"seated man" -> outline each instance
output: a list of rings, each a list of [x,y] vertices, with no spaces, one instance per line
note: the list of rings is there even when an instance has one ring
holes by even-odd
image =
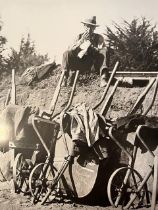
[[[104,42],[104,38],[100,34],[94,33],[95,28],[99,26],[96,23],[96,17],[94,16],[90,18],[83,21],[84,27],[84,33],[80,34],[79,35],[75,41],[71,46],[69,46],[68,50],[63,54],[62,67],[65,72],[64,84],[66,87],[68,76],[69,78],[69,85],[72,85],[72,80],[73,74],[76,70],[80,70],[80,72],[91,71],[91,68],[94,67],[96,71],[100,72],[101,79],[101,83],[100,85],[101,87],[105,87],[107,83],[107,81],[109,77],[109,73],[107,67],[107,49]]]

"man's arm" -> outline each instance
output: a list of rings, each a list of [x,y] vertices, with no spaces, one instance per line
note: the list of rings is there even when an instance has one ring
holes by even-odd
[[[68,48],[70,50],[75,50],[80,47],[81,44],[87,39],[88,35],[87,33],[85,33],[78,35],[78,36],[74,41]]]
[[[71,50],[76,50],[82,43],[80,38],[80,34],[73,42],[71,45],[69,45],[68,49]]]
[[[105,40],[103,36],[99,34],[95,34],[95,42],[94,40],[95,44],[94,43],[93,48],[97,51],[103,50],[107,48],[105,42]]]

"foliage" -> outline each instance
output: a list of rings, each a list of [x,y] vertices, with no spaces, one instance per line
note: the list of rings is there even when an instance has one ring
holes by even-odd
[[[14,69],[20,74],[24,72],[24,70],[31,66],[38,66],[44,63],[44,62],[49,60],[47,54],[45,55],[41,55],[36,53],[35,45],[34,42],[32,42],[29,34],[28,33],[27,39],[22,38],[20,43],[20,47],[19,51],[14,50],[16,49],[11,48],[11,52],[9,56],[6,60],[6,69],[8,69],[8,71],[12,69]]]
[[[118,25],[117,23],[113,23],[114,29],[115,31],[111,30],[108,26],[107,28],[107,32],[106,34],[108,38],[109,45],[110,61],[110,65],[113,66],[117,59],[118,60],[120,61],[120,70],[127,71],[127,70],[140,71],[157,71],[158,69],[158,33],[156,30],[156,25],[152,26],[151,22],[144,17],[140,19],[133,19],[130,23],[124,20],[122,26]]]
[[[7,40],[4,36],[0,34],[0,74],[2,72],[4,63],[5,63],[5,57],[3,53],[5,50],[5,45],[7,41]],[[2,31],[3,23],[0,19],[0,33]]]

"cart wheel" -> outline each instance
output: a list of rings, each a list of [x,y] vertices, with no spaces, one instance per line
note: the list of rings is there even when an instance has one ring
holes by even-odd
[[[28,165],[22,154],[23,153],[18,153],[16,156],[15,161],[14,159],[13,170],[13,177],[14,187],[15,193],[19,193],[21,192],[25,193],[28,189],[28,181],[25,173],[24,171],[25,169],[25,172],[28,167]]]
[[[41,163],[37,165],[36,165],[31,172],[29,178],[29,187],[31,194],[33,197],[33,201],[34,205],[36,203],[46,195],[50,188],[49,189],[49,184],[52,182],[53,178],[55,175],[55,171],[56,171],[55,167],[52,167],[52,169],[49,165],[48,169],[46,165],[47,164]],[[57,183],[56,187],[52,190],[51,191],[48,201],[51,202],[54,200],[57,195],[59,191],[59,183]]]
[[[142,180],[143,180],[140,174],[135,170],[131,168],[127,167],[122,167],[113,172],[109,180],[107,188],[108,197],[110,204],[114,207],[118,207],[118,205],[122,205],[122,208],[126,209],[127,205],[128,207],[129,202],[132,198],[134,196],[136,197],[132,203],[131,206],[135,208],[143,205],[143,203],[146,191],[146,187],[144,183],[144,185],[140,191],[141,192],[137,192],[138,188],[141,184]]]

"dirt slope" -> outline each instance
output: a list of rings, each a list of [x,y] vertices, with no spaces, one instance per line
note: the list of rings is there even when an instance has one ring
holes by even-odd
[[[39,107],[41,109],[48,109],[56,86],[60,76],[60,71],[59,73],[55,72],[54,74],[38,82],[34,82],[32,86],[19,85],[19,79],[20,78],[16,77],[17,88],[16,86],[17,94],[17,104],[27,106],[26,105]],[[74,98],[73,99],[73,104],[85,102],[87,106],[94,107],[95,104],[98,103],[103,93],[104,89],[99,86],[99,79],[98,75],[90,75],[89,78],[86,76],[80,76],[77,86]],[[138,96],[143,90],[145,88],[131,87],[118,87],[113,99],[111,106],[111,110],[109,110],[108,116],[113,117],[124,116],[129,110],[135,102]],[[0,83],[0,111],[4,109],[4,105],[9,88],[11,88],[11,78],[9,77],[5,79]],[[71,87],[62,87],[56,109],[56,112],[58,112],[64,108],[65,104],[68,100],[71,91]],[[97,111],[98,111],[102,108],[103,104],[101,105]],[[149,96],[151,99],[151,90]],[[149,101],[148,96],[147,97],[147,101]],[[112,85],[109,91],[111,91]]]

